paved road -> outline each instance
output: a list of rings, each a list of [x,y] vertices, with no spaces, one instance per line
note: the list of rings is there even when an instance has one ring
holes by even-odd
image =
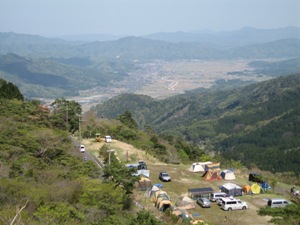
[[[92,156],[88,151],[83,152],[85,153],[81,153],[82,155],[82,160],[89,161],[87,160],[93,161],[101,170],[105,167],[104,166],[97,158]],[[76,139],[75,141],[74,137],[70,136],[71,139],[74,145],[75,147],[76,145],[76,149],[77,147],[79,152],[79,148],[80,144]]]

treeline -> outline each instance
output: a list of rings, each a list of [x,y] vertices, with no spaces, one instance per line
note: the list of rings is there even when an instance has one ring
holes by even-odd
[[[7,81],[0,78],[0,99],[11,99],[24,100],[24,98],[22,94],[20,92],[17,86],[10,82],[7,82]]]

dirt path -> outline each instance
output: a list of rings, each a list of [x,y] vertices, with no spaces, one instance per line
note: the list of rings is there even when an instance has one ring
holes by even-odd
[[[110,149],[114,149],[116,151],[116,155],[121,161],[132,162],[137,162],[140,160],[142,160],[148,163],[155,164],[162,164],[155,159],[155,158],[148,154],[144,151],[136,148],[129,144],[116,140],[113,139],[111,143],[105,143],[105,140],[103,139],[102,138],[100,142],[95,142],[95,140],[93,139],[85,139],[81,142],[85,145],[87,150],[92,154],[98,157],[99,151],[99,150],[104,144],[108,145]]]

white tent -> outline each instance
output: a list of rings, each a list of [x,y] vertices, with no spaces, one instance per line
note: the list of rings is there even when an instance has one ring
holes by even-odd
[[[235,179],[235,175],[233,171],[231,170],[223,170],[221,173],[221,177],[225,180],[234,180]]]
[[[188,170],[191,172],[204,172],[205,165],[212,164],[212,162],[195,162],[197,163],[193,163]]]
[[[199,164],[201,163],[193,163],[188,170],[191,172],[203,172],[204,170],[202,166],[202,165]]]

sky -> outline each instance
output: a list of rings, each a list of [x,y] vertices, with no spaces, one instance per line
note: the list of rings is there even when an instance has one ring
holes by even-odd
[[[160,32],[176,32],[181,31],[186,32],[204,30],[220,31],[237,30],[247,26],[262,29],[280,28],[288,26],[295,26],[300,27],[300,0],[0,0],[0,32],[10,32],[39,35],[49,37],[56,37],[70,35],[103,34],[140,36]]]

